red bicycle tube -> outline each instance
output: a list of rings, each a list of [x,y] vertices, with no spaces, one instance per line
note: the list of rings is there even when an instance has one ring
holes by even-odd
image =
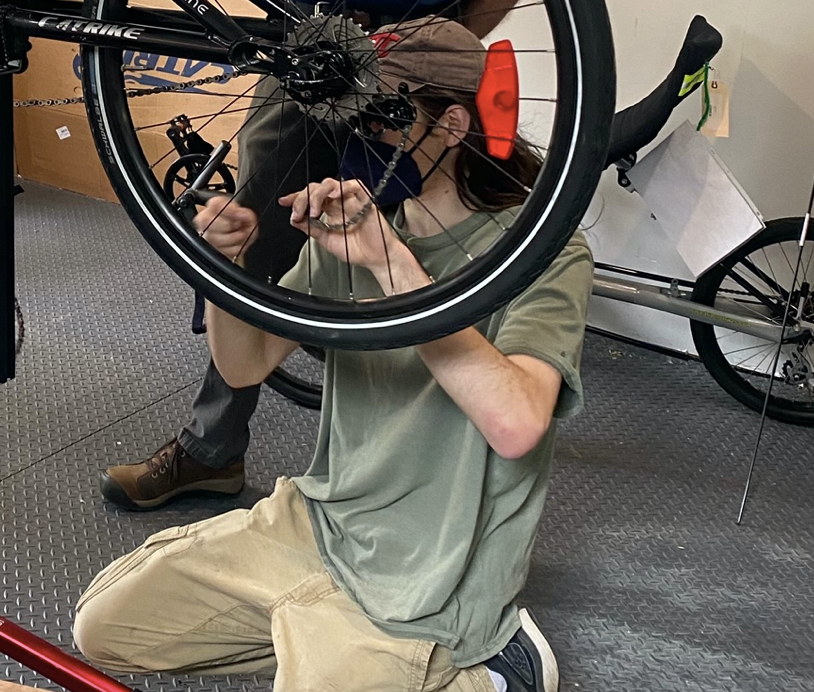
[[[15,660],[72,692],[134,692],[130,688],[61,650],[55,646],[32,634],[6,618],[0,617],[0,652]]]

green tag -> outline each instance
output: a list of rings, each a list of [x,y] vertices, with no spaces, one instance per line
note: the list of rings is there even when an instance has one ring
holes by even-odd
[[[701,80],[703,83],[703,113],[701,119],[698,124],[697,129],[700,132],[703,127],[707,122],[712,114],[712,107],[709,89],[709,76],[710,66],[708,61],[702,69],[702,76]]]
[[[708,64],[707,64],[694,74],[685,76],[682,87],[679,93],[679,97],[685,97],[696,85],[701,84],[705,80],[706,72],[708,68]]]

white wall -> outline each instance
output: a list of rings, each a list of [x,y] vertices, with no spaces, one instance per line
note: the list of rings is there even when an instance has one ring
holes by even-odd
[[[731,139],[714,140],[714,146],[766,218],[804,214],[814,178],[814,0],[608,0],[616,45],[618,76],[618,111],[646,96],[671,70],[693,15],[702,13],[724,36],[724,48],[712,64],[732,92]],[[606,204],[600,228],[589,233],[597,260],[689,279],[693,278],[639,198],[617,187],[615,169],[604,175],[599,191]],[[693,350],[687,321],[642,308],[594,298],[589,319],[594,326],[678,350]],[[689,98],[674,115],[665,134],[686,119],[697,122],[700,116],[700,96]]]

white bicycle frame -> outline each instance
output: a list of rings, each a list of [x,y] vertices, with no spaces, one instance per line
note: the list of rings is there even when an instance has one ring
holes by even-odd
[[[776,343],[781,340],[782,325],[769,324],[765,321],[728,310],[727,304],[735,305],[733,300],[719,299],[714,307],[703,305],[691,300],[691,291],[683,290],[677,280],[653,276],[649,277],[669,284],[669,288],[661,287],[625,278],[618,278],[595,274],[592,295],[618,301],[642,306],[705,323],[730,329],[752,336]],[[814,324],[801,323],[791,328],[795,337],[806,328],[814,332]],[[597,265],[606,271],[624,273],[636,273],[631,270]]]

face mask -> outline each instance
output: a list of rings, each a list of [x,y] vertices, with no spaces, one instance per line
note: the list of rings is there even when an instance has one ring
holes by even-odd
[[[355,132],[350,137],[340,164],[339,174],[345,180],[358,179],[372,194],[383,178],[390,162],[397,150],[396,146],[383,142],[364,138]],[[418,166],[411,153],[420,147],[429,134],[429,130],[410,151],[405,150],[397,163],[393,174],[388,183],[375,202],[381,207],[400,204],[408,199],[420,196],[423,190],[423,185],[441,164],[450,149],[446,150],[426,176],[422,177]]]

